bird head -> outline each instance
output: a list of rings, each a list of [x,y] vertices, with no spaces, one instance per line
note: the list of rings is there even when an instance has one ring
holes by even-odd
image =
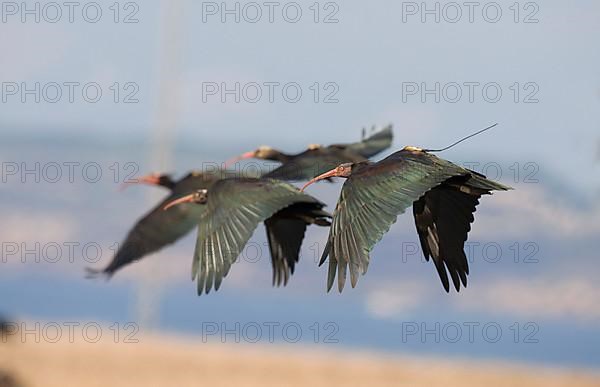
[[[351,175],[354,163],[343,163],[333,169],[318,176],[314,178],[308,182],[302,187],[301,191],[303,191],[310,185],[320,180],[321,180],[333,177],[342,177],[346,178]]]
[[[123,190],[133,184],[145,184],[158,186],[162,186],[168,188],[172,188],[175,184],[170,174],[150,173],[150,174],[140,177],[134,180],[129,181],[122,183],[120,189]]]
[[[206,189],[201,189],[196,191],[191,194],[181,197],[170,202],[166,204],[163,208],[164,211],[176,205],[185,203],[206,204],[208,197],[208,193]]]
[[[271,146],[262,145],[255,150],[244,153],[225,162],[225,168],[229,167],[237,162],[245,159],[256,158],[264,160],[279,161],[281,154],[280,152],[270,147]]]

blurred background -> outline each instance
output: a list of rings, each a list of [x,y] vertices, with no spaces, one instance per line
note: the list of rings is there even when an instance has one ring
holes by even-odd
[[[134,385],[157,373],[150,386],[176,380],[179,385],[201,381],[282,383],[357,383],[363,377],[382,385],[398,379],[417,385],[469,381],[476,385],[501,380],[500,385],[563,383],[597,384],[600,361],[599,252],[600,214],[600,136],[598,114],[600,99],[600,4],[594,1],[494,2],[453,3],[441,2],[212,2],[151,0],[142,2],[1,2],[0,27],[0,114],[1,210],[0,313],[11,323],[0,343],[0,370],[24,385],[79,385],[110,382],[115,385]],[[218,292],[199,297],[189,276],[196,231],[180,242],[125,268],[110,281],[84,279],[84,267],[104,267],[134,222],[166,195],[159,188],[136,186],[119,193],[119,184],[153,171],[170,172],[180,176],[192,169],[210,168],[264,143],[293,154],[313,143],[326,144],[359,141],[362,127],[394,125],[394,145],[382,157],[406,145],[438,148],[498,121],[499,127],[443,153],[444,157],[514,187],[514,191],[483,198],[466,249],[472,271],[465,292],[445,294],[432,263],[423,261],[411,214],[404,214],[372,252],[372,264],[355,289],[325,294],[326,267],[316,267],[328,230],[309,227],[297,271],[286,288],[271,288],[271,266],[262,224]],[[334,208],[340,182],[319,184],[310,192]],[[266,169],[274,165],[260,161],[240,165],[247,170]],[[483,365],[474,377],[473,362]]]

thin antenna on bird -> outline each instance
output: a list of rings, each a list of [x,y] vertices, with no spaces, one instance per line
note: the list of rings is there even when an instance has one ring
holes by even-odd
[[[451,148],[460,143],[470,138],[482,133],[495,127],[499,124],[497,123],[494,124],[476,132],[465,137],[446,147],[439,149],[423,149],[423,151],[430,152],[439,152],[444,151]]]

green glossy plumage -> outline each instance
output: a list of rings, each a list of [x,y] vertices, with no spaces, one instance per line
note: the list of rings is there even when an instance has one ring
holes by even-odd
[[[460,280],[466,287],[467,263],[462,249],[473,218],[472,214],[480,196],[494,190],[505,190],[510,188],[487,179],[481,175],[422,151],[401,150],[376,163],[362,163],[354,165],[350,176],[344,184],[333,217],[332,225],[321,263],[329,257],[328,291],[332,287],[337,271],[339,292],[343,290],[349,266],[352,287],[356,285],[359,275],[366,273],[370,258],[368,254],[396,220],[398,216],[414,203],[416,224],[424,253],[427,259],[432,256],[445,290],[449,289],[446,271],[448,267],[456,289],[459,290]]]
[[[198,294],[209,293],[212,288],[217,290],[259,223],[265,221],[270,245],[274,272],[274,284],[285,283],[293,270],[293,264],[297,261],[300,246],[306,225],[312,223],[320,224],[321,219],[330,215],[321,210],[325,205],[309,195],[302,193],[295,187],[285,182],[272,179],[263,179],[236,178],[220,180],[209,189],[207,203],[201,206],[207,208],[199,220],[197,240],[192,267],[192,278],[197,280]]]

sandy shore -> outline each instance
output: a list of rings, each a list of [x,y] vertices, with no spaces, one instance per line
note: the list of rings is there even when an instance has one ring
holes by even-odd
[[[586,371],[503,364],[481,361],[453,361],[436,358],[391,357],[377,354],[345,352],[342,348],[327,350],[301,346],[207,344],[195,339],[152,337],[134,344],[118,343],[106,340],[95,343],[60,341],[56,343],[14,342],[0,343],[0,369],[15,376],[23,386],[80,386],[196,386],[200,385],[223,386],[308,386],[313,387],[339,385],[348,386],[529,386],[600,386],[600,376]]]

